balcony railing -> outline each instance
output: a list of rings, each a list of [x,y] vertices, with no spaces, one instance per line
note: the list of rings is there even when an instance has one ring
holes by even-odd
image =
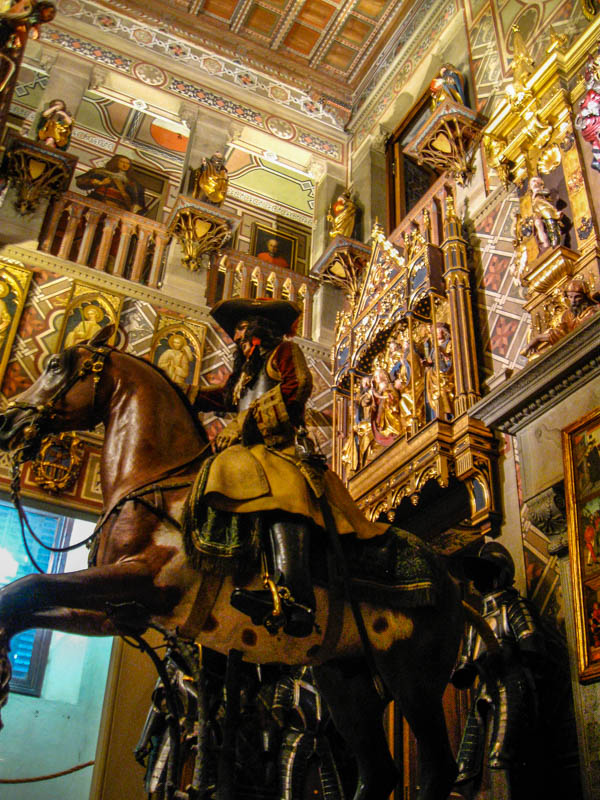
[[[71,192],[66,192],[49,207],[40,242],[40,249],[47,253],[155,288],[160,281],[163,257],[169,236],[165,225]]]
[[[285,268],[276,266],[244,253],[232,252],[224,256],[210,268],[207,297],[208,304],[212,305],[219,300],[234,297],[250,298],[259,297],[271,297],[275,299],[288,299],[302,305],[303,313],[298,333],[306,338],[312,338],[312,319],[314,294],[319,285],[314,279]]]

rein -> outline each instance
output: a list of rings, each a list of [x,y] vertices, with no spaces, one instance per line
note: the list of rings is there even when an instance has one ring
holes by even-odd
[[[42,405],[34,405],[17,401],[8,402],[7,411],[14,408],[36,411],[37,415],[24,431],[25,445],[14,453],[12,461],[11,499],[18,513],[23,544],[31,563],[39,573],[45,573],[33,556],[26,537],[25,527],[38,545],[53,553],[69,552],[90,543],[96,534],[96,530],[89,536],[80,542],[62,547],[49,546],[40,539],[33,530],[21,501],[20,492],[21,468],[23,464],[31,455],[33,450],[41,441],[41,423],[47,419],[52,420],[56,415],[55,406],[70,390],[76,383],[91,374],[93,376],[92,415],[94,415],[96,404],[96,389],[111,348],[105,346],[91,347],[87,345],[80,345],[92,353],[92,357],[85,359],[78,371],[71,376],[64,385],[60,386],[47,402]]]

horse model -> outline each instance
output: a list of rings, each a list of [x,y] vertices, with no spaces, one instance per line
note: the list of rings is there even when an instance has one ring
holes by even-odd
[[[419,756],[418,800],[446,800],[457,771],[449,744],[441,700],[463,635],[463,616],[458,588],[442,566],[433,605],[399,610],[382,602],[359,602],[375,665],[386,690],[377,692],[349,604],[344,601],[334,645],[323,646],[332,622],[329,618],[330,592],[316,586],[317,624],[311,636],[301,639],[256,626],[229,604],[234,584],[232,577],[218,577],[191,566],[178,520],[201,461],[211,454],[207,438],[185,398],[161,371],[145,360],[108,346],[112,325],[85,342],[51,357],[37,382],[10,402],[0,419],[0,447],[32,457],[41,437],[53,432],[94,429],[101,421],[106,429],[100,470],[104,510],[98,525],[99,541],[94,567],[66,574],[31,574],[0,589],[0,685],[5,684],[0,706],[5,703],[10,670],[7,653],[10,638],[24,629],[43,628],[86,635],[119,635],[122,623],[139,626],[139,608],[144,609],[144,628],[149,622],[181,633],[220,653],[241,650],[244,660],[255,663],[314,664],[319,689],[330,709],[333,722],[356,756],[359,775],[354,800],[385,800],[398,781],[398,773],[389,752],[381,716],[388,702],[395,700],[417,739]],[[259,566],[248,588],[262,588]],[[124,609],[115,617],[112,609]]]

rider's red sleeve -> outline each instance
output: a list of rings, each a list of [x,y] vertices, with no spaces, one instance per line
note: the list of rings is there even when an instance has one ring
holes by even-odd
[[[281,381],[280,386],[282,395],[288,411],[292,417],[302,418],[305,405],[311,393],[313,384],[312,376],[302,351],[294,342],[286,340],[279,345],[273,354],[269,365],[274,377]]]

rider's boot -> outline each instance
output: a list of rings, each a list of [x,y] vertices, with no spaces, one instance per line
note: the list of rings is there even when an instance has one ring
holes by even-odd
[[[314,614],[315,601],[310,574],[309,560],[310,530],[306,523],[294,520],[273,522],[269,530],[275,570],[275,586],[281,599],[282,609],[281,627],[289,635],[302,638],[310,635],[314,628],[315,612]],[[231,602],[235,608],[250,616],[255,624],[265,624],[273,633],[277,628],[277,619],[273,614],[272,592],[235,589],[232,595]]]
[[[275,576],[277,587],[285,587],[289,592],[290,598],[285,605],[287,620],[283,630],[288,634],[297,637],[304,637],[310,635],[314,627],[315,611],[315,599],[310,572],[310,531],[306,523],[288,520],[274,523],[271,527],[270,534],[276,572]]]

